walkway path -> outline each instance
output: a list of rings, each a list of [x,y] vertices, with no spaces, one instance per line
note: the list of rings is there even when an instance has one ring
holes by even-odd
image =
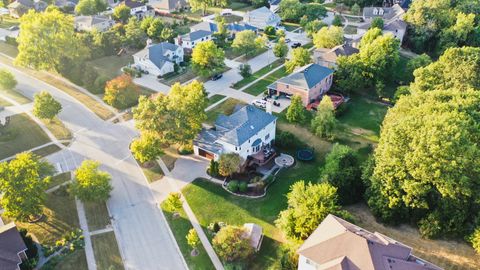
[[[88,224],[83,203],[77,198],[76,197],[75,202],[76,204],[80,227],[82,231],[84,237],[84,241],[85,245],[84,245],[86,256],[87,263],[88,267],[89,270],[97,269],[96,264],[93,247],[92,245]]]

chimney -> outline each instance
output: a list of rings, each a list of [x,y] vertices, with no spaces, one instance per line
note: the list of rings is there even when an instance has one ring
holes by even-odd
[[[272,101],[270,100],[268,100],[266,104],[266,112],[270,114],[272,114]]]

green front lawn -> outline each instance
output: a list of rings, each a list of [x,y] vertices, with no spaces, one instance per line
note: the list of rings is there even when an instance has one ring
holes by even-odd
[[[114,56],[108,56],[96,59],[88,62],[90,64],[97,70],[99,74],[108,78],[112,79],[122,74],[121,69],[123,67],[133,63],[133,58],[131,54],[124,54],[120,56],[112,55]]]
[[[161,208],[173,233],[177,243],[190,269],[195,270],[202,270],[215,269],[211,261],[202,244],[199,244],[198,248],[199,254],[196,256],[191,256],[191,248],[188,244],[186,238],[187,233],[188,235],[189,230],[193,228],[190,222],[183,209],[179,211],[180,216],[176,218],[173,218],[173,213],[172,213],[165,209],[165,205],[166,204],[162,203]]]
[[[254,73],[249,77],[243,79],[233,84],[233,88],[238,90],[239,89],[249,84],[275,69],[276,68],[284,63],[284,59],[278,59],[272,63],[271,64],[266,66]]]
[[[99,270],[116,269],[124,269],[123,262],[119,250],[114,232],[105,233],[96,235],[91,237],[92,244],[97,267]]]
[[[54,119],[50,120],[42,120],[42,121],[45,125],[52,133],[58,140],[71,140],[72,138],[72,134],[69,129],[65,126],[61,120],[56,117]]]
[[[57,270],[88,270],[88,266],[87,264],[86,257],[84,249],[79,249],[69,254],[62,258],[58,264],[55,264],[54,269]]]
[[[156,161],[148,162],[148,164],[141,164],[137,160],[137,162],[142,170],[148,182],[151,183],[159,180],[163,178],[164,174],[163,170],[161,168]]]
[[[232,114],[236,106],[239,105],[245,104],[245,103],[239,100],[232,98],[228,98],[228,99],[218,105],[211,110],[210,110],[206,112],[207,116],[207,118],[206,122],[209,124],[213,124],[219,115],[223,114],[228,115]]]
[[[84,205],[86,216],[88,223],[88,227],[90,232],[97,230],[103,229],[107,228],[105,227],[110,224],[110,219],[106,204],[106,203],[103,202],[99,203],[89,202],[85,202]]]
[[[286,71],[285,67],[282,67],[269,75],[266,77],[258,81],[257,82],[246,89],[243,91],[252,95],[256,96],[262,93],[266,90],[267,90],[267,86],[271,84],[277,80],[289,74]]]
[[[15,90],[9,90],[1,88],[0,89],[0,94],[2,94],[15,101],[21,104],[26,104],[31,102],[31,100],[23,95],[19,92]]]
[[[10,123],[5,127],[0,129],[0,159],[3,159],[50,142],[50,140],[44,131],[26,114],[22,113],[22,114],[13,115],[10,119]]]
[[[226,97],[224,95],[216,94],[214,95],[209,98],[207,107],[212,105],[216,103]]]
[[[49,189],[55,187],[64,183],[72,179],[71,174],[71,172],[65,172],[56,175],[52,177],[50,183],[49,181],[47,189]]]
[[[178,82],[182,84],[191,80],[197,77],[197,76],[190,65],[188,65],[181,73],[170,76],[167,78],[161,79],[160,82],[170,86]]]

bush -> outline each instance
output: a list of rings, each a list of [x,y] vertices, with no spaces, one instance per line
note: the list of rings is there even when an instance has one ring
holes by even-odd
[[[5,43],[6,43],[13,46],[17,47],[18,45],[17,40],[16,42],[16,38],[11,37],[7,36],[5,38]]]
[[[247,192],[248,188],[248,183],[243,181],[241,183],[240,181],[238,188],[241,193],[243,193]]]
[[[89,90],[89,91],[95,87],[95,82],[98,76],[98,72],[90,65],[87,65],[85,66],[84,75],[82,79],[82,84],[85,88]]]
[[[216,221],[213,225],[213,231],[216,233],[221,229],[219,223],[217,222]]]
[[[239,188],[239,182],[237,180],[233,180],[229,182],[227,187],[229,191],[233,192],[237,192]]]
[[[219,175],[219,171],[218,162],[217,162],[212,159],[210,162],[209,169],[208,167],[207,172],[210,176],[217,177]]]
[[[479,252],[480,254],[480,228],[476,228],[474,232],[470,236],[468,239],[468,240],[472,245],[472,246],[478,254]]]
[[[423,219],[418,223],[419,227],[419,231],[422,236],[422,237],[429,238],[437,238],[442,232],[442,227],[440,223],[440,215],[436,212],[431,212],[427,217]]]
[[[99,75],[95,80],[93,87],[90,89],[88,89],[91,93],[96,94],[102,94],[104,93],[106,84],[109,80],[109,78],[105,76]]]
[[[141,77],[141,72],[133,68],[128,67],[124,67],[122,70],[124,73],[136,78]]]

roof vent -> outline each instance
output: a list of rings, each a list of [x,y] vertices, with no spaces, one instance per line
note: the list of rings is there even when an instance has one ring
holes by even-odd
[[[254,127],[253,124],[252,126],[251,124],[250,127],[253,131]]]

